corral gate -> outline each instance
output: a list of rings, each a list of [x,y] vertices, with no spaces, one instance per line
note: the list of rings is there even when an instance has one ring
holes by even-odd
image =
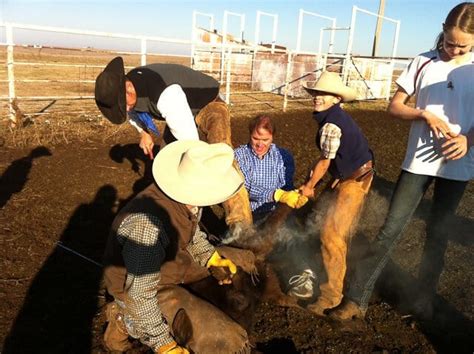
[[[231,67],[230,80],[233,84],[240,84],[239,88],[248,88],[254,91],[270,92],[285,95],[283,106],[285,109],[289,99],[301,99],[308,96],[301,86],[302,81],[313,81],[317,79],[321,71],[328,70],[340,73],[346,83],[357,90],[357,99],[375,99],[379,98],[388,99],[392,91],[392,81],[399,34],[399,21],[364,10],[354,6],[352,12],[351,27],[336,27],[336,19],[300,9],[298,29],[297,49],[293,51],[282,48],[276,49],[272,40],[272,47],[263,47],[255,43],[246,45],[240,40],[232,37],[222,36],[216,32],[195,27],[193,31],[193,36],[198,42],[194,44],[193,57],[193,67],[211,74],[224,67],[224,62]],[[395,23],[396,29],[393,40],[391,57],[386,58],[375,58],[352,55],[353,40],[356,28],[357,13],[363,13]],[[304,15],[318,17],[331,21],[332,26],[321,29],[318,52],[303,52],[300,45]],[[346,54],[333,54],[334,32],[343,30],[349,33]],[[200,48],[200,44],[216,44],[218,43],[227,44],[228,50],[209,50],[209,46]],[[322,51],[322,44],[323,31],[330,31],[330,39],[327,52]]]

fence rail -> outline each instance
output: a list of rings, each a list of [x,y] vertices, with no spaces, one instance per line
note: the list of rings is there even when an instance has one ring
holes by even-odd
[[[305,52],[276,48],[274,42],[270,47],[233,41],[206,43],[201,41],[194,32],[192,41],[187,40],[92,31],[84,31],[52,27],[7,23],[0,24],[0,28],[5,28],[6,42],[0,44],[0,90],[1,116],[10,119],[12,124],[17,124],[18,109],[25,116],[36,116],[51,113],[62,113],[99,114],[92,99],[95,79],[106,64],[116,55],[123,55],[126,65],[126,70],[150,62],[165,62],[182,64],[204,72],[221,81],[221,91],[225,96],[226,102],[235,107],[261,104],[285,110],[294,104],[310,99],[301,87],[303,81],[316,80],[322,70],[338,71],[346,80],[349,85],[357,89],[359,99],[388,98],[393,88],[392,76],[396,75],[395,65],[406,65],[408,60],[389,58],[366,58],[343,54]],[[29,45],[15,45],[14,35],[17,30],[38,32],[43,36],[47,33],[84,36],[104,39],[106,48],[113,47],[108,40],[113,39],[132,40],[140,46],[138,51],[118,49],[113,50],[85,48],[51,47],[33,42]],[[74,108],[58,111],[51,108],[59,101],[77,101],[86,100],[81,110]],[[46,109],[32,102],[51,101]],[[250,94],[264,97],[256,99],[244,100]],[[158,44],[159,50],[151,51],[152,43]],[[279,96],[279,100],[272,99],[269,95]],[[180,45],[177,53],[174,45]]]

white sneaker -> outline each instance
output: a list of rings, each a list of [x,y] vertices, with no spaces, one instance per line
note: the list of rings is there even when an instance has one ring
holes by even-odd
[[[311,269],[305,269],[301,274],[292,276],[289,280],[289,284],[291,287],[287,294],[294,297],[303,299],[307,299],[313,297],[313,280],[317,280],[316,276]]]

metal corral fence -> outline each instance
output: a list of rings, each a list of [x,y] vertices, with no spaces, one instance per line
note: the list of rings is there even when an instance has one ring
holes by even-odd
[[[2,105],[1,116],[9,118],[14,125],[19,117],[34,117],[49,114],[90,117],[100,116],[93,99],[95,78],[113,57],[120,55],[124,58],[126,69],[154,62],[182,64],[204,72],[216,78],[221,84],[221,91],[227,102],[235,109],[282,109],[307,107],[309,98],[302,88],[303,81],[315,81],[323,70],[339,72],[347,84],[357,89],[359,99],[389,98],[393,88],[393,78],[407,64],[409,59],[395,58],[398,39],[399,22],[388,18],[383,18],[397,24],[391,57],[377,58],[351,55],[357,12],[364,12],[375,16],[379,15],[354,7],[350,28],[335,27],[335,19],[300,10],[297,50],[293,51],[276,45],[277,15],[258,12],[255,42],[250,44],[243,39],[243,21],[241,17],[241,36],[236,38],[227,33],[227,16],[243,16],[235,13],[225,12],[223,34],[218,34],[213,28],[213,16],[196,12],[193,15],[193,32],[191,40],[78,30],[53,27],[6,23],[0,25],[0,32],[3,28],[6,41],[0,44],[0,99]],[[321,29],[318,52],[302,52],[300,47],[302,19],[304,15],[317,16],[331,20],[331,27]],[[258,22],[261,16],[273,16],[273,36],[271,45],[258,45]],[[332,53],[335,30],[349,32],[346,54]],[[196,27],[196,17],[200,15],[208,16],[210,20],[209,30]],[[323,34],[330,31],[329,49],[324,53],[321,46]],[[16,36],[30,37],[30,45],[15,45]],[[50,46],[47,33],[54,34],[55,43],[62,40],[63,46]],[[97,47],[112,48],[116,50],[101,50]],[[76,43],[84,43],[79,49]],[[70,43],[76,44],[74,49]],[[94,42],[94,48],[89,47]]]

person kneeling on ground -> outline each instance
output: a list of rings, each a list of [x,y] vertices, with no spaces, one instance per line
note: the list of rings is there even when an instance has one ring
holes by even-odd
[[[130,348],[129,335],[138,339],[157,353],[188,353],[183,343],[177,344],[177,339],[181,338],[178,328],[173,325],[179,311],[183,308],[192,325],[193,340],[187,343],[192,352],[248,352],[249,343],[246,331],[214,306],[190,293],[182,286],[209,277],[209,267],[224,268],[229,276],[222,283],[229,284],[237,269],[233,261],[221,257],[198,226],[201,213],[201,207],[220,203],[237,193],[243,185],[243,177],[233,165],[233,149],[224,143],[210,144],[197,140],[184,140],[171,143],[161,150],[153,163],[153,175],[155,182],[140,193],[121,210],[113,222],[104,257],[104,276],[107,290],[114,298],[114,302],[108,304],[106,312],[108,325],[104,335],[105,343],[109,349],[123,351]],[[207,325],[202,327],[203,317]]]
[[[314,188],[328,171],[333,179],[331,187],[336,193],[334,200],[325,217],[321,233],[321,251],[325,270],[328,280],[320,285],[320,295],[315,303],[308,305],[309,310],[319,315],[323,315],[325,310],[336,307],[342,300],[343,285],[346,269],[347,242],[357,221],[373,179],[373,154],[369,148],[367,140],[353,119],[341,108],[340,103],[354,100],[356,95],[354,90],[344,85],[339,74],[327,71],[322,73],[319,79],[314,86],[303,86],[313,96],[314,108],[313,116],[319,124],[316,140],[317,147],[321,150],[321,155],[315,166],[309,179],[300,189],[305,196],[314,197]]]

